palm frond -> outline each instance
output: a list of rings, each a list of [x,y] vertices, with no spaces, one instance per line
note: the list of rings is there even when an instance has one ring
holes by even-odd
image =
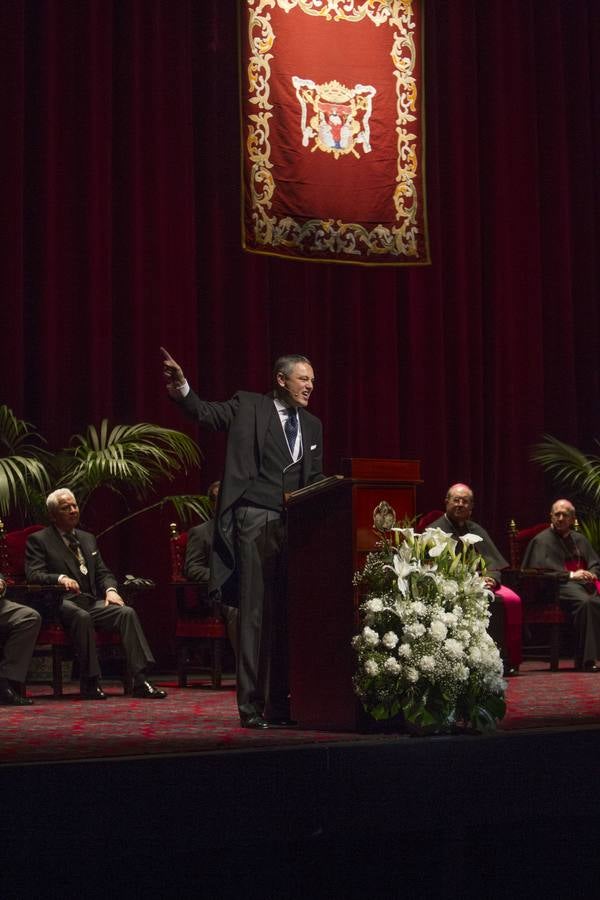
[[[49,479],[44,465],[41,461],[22,456],[10,456],[8,457],[0,457],[0,512],[6,517],[14,507],[21,508],[27,506],[30,495],[33,490],[44,491],[49,487]]]
[[[144,513],[157,509],[162,509],[165,505],[170,504],[174,507],[175,512],[181,522],[188,526],[197,516],[202,521],[208,520],[211,515],[211,507],[209,499],[206,495],[175,495],[165,496],[161,500],[133,512],[112,524],[95,536],[99,538],[125,523]]]
[[[88,426],[85,433],[74,435],[71,440],[72,463],[64,472],[64,480],[69,480],[74,489],[92,491],[101,485],[111,483],[133,491],[139,498],[147,496],[158,479],[173,480],[176,474],[200,467],[201,453],[195,442],[182,432],[147,423],[140,423],[136,425],[117,425],[109,430],[108,420],[104,419],[98,429],[92,425]]]
[[[0,451],[3,456],[10,455],[17,455],[29,457],[42,458],[47,454],[43,446],[46,442],[33,425],[17,418],[8,406],[3,403],[0,407]]]
[[[199,518],[201,522],[211,518],[212,512],[210,501],[206,495],[173,495],[164,498],[164,503],[171,503],[179,520],[186,525],[190,525],[195,517]]]
[[[0,407],[0,513],[6,517],[14,508],[26,510],[32,491],[44,491],[50,483],[46,464],[49,459],[49,455],[42,445],[46,442],[31,424],[17,418],[9,407],[2,403]]]
[[[600,457],[593,455],[586,455],[574,446],[565,443],[550,435],[545,434],[543,441],[534,446],[531,455],[532,460],[539,463],[543,468],[554,476],[560,483],[573,488],[580,493],[585,501],[594,505],[600,504]]]
[[[600,517],[597,515],[591,515],[580,521],[580,530],[598,553],[600,553]]]

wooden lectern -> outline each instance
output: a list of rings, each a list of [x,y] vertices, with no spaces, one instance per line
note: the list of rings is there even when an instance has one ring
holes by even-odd
[[[383,499],[394,508],[397,521],[414,517],[416,486],[421,483],[419,460],[359,459],[343,460],[343,478],[333,477],[291,494],[287,502],[288,556],[288,596],[290,652],[291,713],[301,727],[338,731],[367,731],[373,724],[354,693],[352,680],[357,660],[350,642],[359,629],[358,593],[353,584],[353,575],[361,567],[368,552],[376,546],[377,535],[373,529],[373,511]]]

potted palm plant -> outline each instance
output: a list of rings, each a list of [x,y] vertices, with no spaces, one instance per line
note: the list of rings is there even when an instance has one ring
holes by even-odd
[[[105,418],[98,427],[89,424],[84,433],[74,435],[67,448],[51,454],[46,448],[44,439],[32,425],[18,419],[8,407],[0,405],[0,515],[18,514],[22,520],[41,522],[45,517],[44,496],[50,489],[67,486],[75,492],[82,512],[99,489],[105,489],[125,499],[129,505],[132,499],[138,506],[99,533],[98,537],[125,522],[148,511],[171,505],[180,519],[187,523],[193,516],[205,520],[210,514],[208,499],[201,494],[174,494],[156,498],[157,487],[166,480],[172,482],[176,476],[200,467],[202,456],[197,444],[183,432],[148,423],[110,426]]]

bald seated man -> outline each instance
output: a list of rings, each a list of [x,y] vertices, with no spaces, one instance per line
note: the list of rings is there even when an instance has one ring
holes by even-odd
[[[559,499],[553,503],[550,512],[550,526],[532,539],[526,549],[522,564],[525,569],[538,568],[570,572],[569,580],[559,585],[559,599],[568,607],[573,618],[576,645],[575,654],[576,667],[585,671],[599,672],[597,662],[600,656],[600,558],[585,536],[574,530],[576,511],[574,505],[567,499]]]

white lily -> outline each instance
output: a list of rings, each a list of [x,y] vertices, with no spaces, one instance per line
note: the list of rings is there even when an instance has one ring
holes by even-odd
[[[415,530],[411,527],[398,527],[392,530],[398,531],[402,534],[409,544],[414,544],[415,540]]]
[[[427,529],[424,533],[427,537],[428,543],[432,543],[428,555],[433,558],[438,557],[448,548],[454,554],[457,544],[456,540],[448,533],[439,528]]]
[[[395,553],[392,566],[387,565],[383,567],[393,569],[397,577],[398,590],[401,594],[406,595],[408,591],[408,577],[412,572],[417,571],[418,567],[411,559],[411,553],[409,547],[402,547]]]

